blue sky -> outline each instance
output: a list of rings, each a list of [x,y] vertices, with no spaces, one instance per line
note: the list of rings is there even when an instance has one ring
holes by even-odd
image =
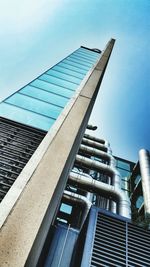
[[[150,77],[150,20],[149,16],[150,12],[150,0],[144,0],[76,0],[31,0],[22,1],[18,0],[0,0],[0,7],[0,70],[1,100],[27,83],[66,56],[81,45],[103,49],[111,37],[116,39],[115,45],[106,73],[104,77],[99,95],[91,117],[91,123],[98,124],[98,130],[94,133],[109,140],[114,154],[132,160],[136,160],[139,149],[143,147],[150,149]]]

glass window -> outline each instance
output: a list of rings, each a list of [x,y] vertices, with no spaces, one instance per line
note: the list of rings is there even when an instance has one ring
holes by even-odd
[[[71,65],[72,64],[63,60],[60,64],[59,62],[59,66],[63,67],[76,72],[77,73],[84,75],[87,73],[87,70],[83,70],[82,68],[82,71],[78,65],[78,67]]]
[[[120,173],[122,177],[129,177],[130,176],[130,172],[119,168],[117,168]]]
[[[34,113],[28,110],[20,109],[22,108],[18,107],[2,102],[0,105],[0,115],[3,117],[19,122],[24,124],[29,125],[36,128],[42,129],[48,131],[55,121],[54,119],[43,116],[39,114]]]
[[[62,203],[60,209],[60,211],[65,212],[63,213],[71,214],[72,210],[72,206],[71,206],[67,204]]]
[[[78,78],[79,82],[80,81],[84,78],[85,74],[81,74],[72,70],[68,69],[66,65],[64,68],[64,64],[62,67],[60,64],[55,66],[54,65],[53,70],[57,70],[61,72],[72,76]]]
[[[91,68],[93,64],[94,63],[88,63],[88,62],[83,60],[81,57],[77,57],[73,55],[70,56],[66,58],[68,59],[72,59],[71,60],[84,66],[87,67]]]
[[[100,59],[100,54],[99,56],[95,56],[93,57],[92,55],[82,52],[84,51],[78,50],[76,52],[77,54],[87,58],[88,59],[93,60],[91,61],[96,62],[99,57]]]
[[[141,179],[141,176],[138,174],[135,178],[134,182],[136,186],[138,184]]]
[[[28,96],[22,95],[18,93],[16,93],[6,100],[5,102],[8,103],[15,105],[21,108],[27,109],[27,110],[35,112],[39,114],[43,115],[56,119],[60,113],[62,109],[62,108],[49,104],[46,103]]]
[[[88,71],[91,67],[92,66],[86,66],[85,64],[81,64],[80,62],[69,57],[69,58],[66,59],[66,61],[71,63],[72,64],[76,66],[79,66],[79,68],[83,69]]]
[[[130,171],[130,164],[126,162],[118,160],[117,161],[117,166],[119,167],[127,170]]]
[[[31,83],[30,83],[31,85],[36,87],[39,88],[46,90],[46,91],[54,93],[65,97],[70,98],[72,96],[74,92],[72,91],[61,87],[47,82],[37,79],[35,80]]]
[[[73,61],[70,59],[66,59],[61,62],[67,63],[73,66],[78,67],[79,71],[82,71],[80,72],[85,71],[87,71],[85,72],[89,71],[90,68],[82,65],[79,63],[77,63]]]
[[[55,85],[61,86],[70,90],[75,90],[77,87],[77,85],[67,81],[60,79],[56,77],[51,76],[46,74],[44,74],[40,76],[39,79],[52,83],[57,84]]]
[[[44,90],[33,87],[32,87],[27,86],[25,87],[18,92],[29,96],[30,96],[34,97],[40,100],[45,101],[49,103],[51,103],[55,105],[60,105],[58,106],[64,107],[68,101],[68,99],[54,94],[49,92],[44,91]]]
[[[74,83],[78,85],[79,85],[81,81],[82,80],[75,77],[69,75],[61,72],[60,70],[50,69],[50,70],[45,73],[48,74],[49,74],[56,77],[61,78]]]
[[[79,48],[79,51],[86,54],[86,55],[90,56],[94,58],[96,58],[100,57],[100,54],[96,52],[83,48]]]
[[[94,64],[96,61],[96,60],[83,55],[83,54],[76,52],[75,52],[71,55],[75,57],[75,58],[79,58],[85,61],[86,62]]]
[[[144,201],[143,196],[139,196],[136,202],[136,208],[138,208],[139,209],[143,203]]]

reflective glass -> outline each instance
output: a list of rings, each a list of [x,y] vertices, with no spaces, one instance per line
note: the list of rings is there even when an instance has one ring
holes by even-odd
[[[59,78],[44,74],[40,76],[39,79],[44,80],[48,82],[53,83],[60,86],[64,87],[71,90],[75,90],[77,87],[77,85],[67,81],[60,79]]]
[[[6,103],[2,102],[0,105],[0,115],[4,117],[27,125],[31,125],[33,127],[45,130],[47,131],[53,124],[55,121],[55,120],[32,112],[27,110],[22,109],[18,107],[10,105]]]
[[[120,173],[122,177],[129,177],[130,176],[130,172],[129,171],[118,168],[117,168]]]
[[[13,95],[4,102],[9,103],[25,109],[35,112],[39,114],[43,115],[56,119],[60,113],[62,109],[62,108],[49,104],[46,103],[28,96],[22,95],[18,93],[17,93]]]
[[[25,87],[18,92],[21,93],[28,95],[29,96],[30,96],[34,97],[40,100],[46,101],[46,102],[61,106],[62,107],[66,106],[65,105],[68,101],[68,99],[54,94],[49,92],[44,91],[44,90],[33,87],[25,86],[27,87]]]
[[[66,59],[71,59],[71,60],[84,66],[87,67],[91,68],[93,64],[94,63],[89,63],[85,61],[79,57],[78,58],[73,56],[72,54],[71,56]]]
[[[72,70],[68,69],[66,65],[64,68],[64,63],[62,67],[59,63],[59,65],[55,65],[57,66],[53,67],[53,70],[57,70],[62,72],[63,73],[70,75],[77,78],[81,81],[84,77],[86,75],[82,74],[81,74]]]
[[[126,162],[119,160],[117,160],[117,166],[119,167],[130,171],[130,164]]]
[[[85,53],[83,52],[85,51],[78,50],[75,52],[82,56],[86,57],[88,59],[95,61],[100,57],[100,53],[98,56],[93,56],[89,54]]]
[[[144,200],[143,196],[139,196],[136,202],[136,208],[140,208],[144,201]]]
[[[37,87],[53,93],[55,93],[59,95],[61,95],[65,97],[69,98],[73,95],[73,91],[71,91],[67,89],[61,87],[47,82],[37,79],[35,80],[31,83],[32,86],[36,86]]]
[[[71,62],[67,61],[69,62],[67,62],[63,60],[60,64],[59,62],[59,66],[61,66],[73,71],[74,71],[82,75],[85,75],[87,72],[87,70],[82,70],[84,69],[81,70],[79,66],[77,67],[72,65]]]
[[[97,58],[101,55],[99,53],[86,49],[82,48],[81,48],[78,50],[94,58]]]
[[[74,64],[78,64],[80,66],[81,70],[82,68],[88,70],[92,67],[90,66],[89,66],[78,61],[70,57],[68,57],[67,60]]]
[[[73,62],[71,59],[66,59],[63,61],[61,62],[67,63],[78,68],[80,70],[82,71],[80,72],[84,71],[88,72],[87,71],[91,68],[80,65],[80,63]]]
[[[72,56],[76,57],[74,58],[79,58],[86,62],[94,64],[96,61],[95,59],[88,59],[90,58],[83,55],[81,53],[75,52],[77,53],[73,53]]]
[[[72,76],[68,75],[56,70],[52,69],[51,69],[45,73],[48,74],[53,75],[60,78],[65,79],[69,81],[77,84],[78,86],[80,84],[81,80],[81,79],[76,78]]]

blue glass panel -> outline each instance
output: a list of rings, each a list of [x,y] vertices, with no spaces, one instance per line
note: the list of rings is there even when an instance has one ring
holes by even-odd
[[[44,90],[29,86],[24,87],[21,91],[20,89],[19,93],[27,94],[26,95],[34,97],[40,100],[46,101],[46,102],[61,106],[62,107],[66,106],[65,105],[68,101],[68,99],[54,94],[49,92],[44,91]]]
[[[76,53],[79,53],[77,54],[85,57],[88,59],[96,61],[100,56],[101,55],[96,56],[92,56],[92,55],[85,53],[87,52],[83,53],[85,52],[81,50],[77,50]]]
[[[45,73],[48,74],[64,79],[65,79],[69,81],[77,84],[78,86],[80,84],[81,80],[81,79],[76,78],[67,74],[65,74],[60,71],[54,70],[55,69],[51,69]]]
[[[76,63],[78,63],[82,65],[83,66],[90,68],[92,67],[93,63],[89,63],[85,61],[79,57],[78,58],[73,56],[73,55],[70,56],[66,58],[69,59],[75,62]]]
[[[72,65],[71,62],[68,61],[67,63],[64,59],[60,64],[59,62],[59,66],[64,67],[68,69],[76,72],[80,74],[85,75],[87,72],[87,70],[82,70],[84,69],[81,70],[79,66],[77,67]]]
[[[59,95],[61,95],[65,97],[69,98],[73,95],[73,91],[71,91],[67,89],[61,87],[50,83],[48,82],[37,79],[38,80],[34,80],[31,84],[30,82],[31,85],[45,90],[50,92],[55,93]]]
[[[73,61],[72,60],[67,58],[68,59],[66,59],[61,62],[67,63],[73,66],[78,67],[79,71],[80,70],[82,71],[80,72],[85,71],[87,72],[90,68],[82,65],[79,63],[77,63]]]
[[[91,63],[93,64],[97,61],[94,59],[92,59],[88,57],[81,54],[81,53],[76,52],[72,54],[73,57],[82,59],[84,61],[88,63]]]
[[[98,58],[100,55],[100,54],[90,50],[82,48],[80,48],[79,51],[81,51],[81,52],[86,54],[94,58]]]
[[[39,79],[47,81],[51,83],[53,83],[60,86],[64,87],[71,90],[75,90],[77,87],[77,85],[72,83],[58,78],[45,74],[44,74],[40,76]]]
[[[13,120],[14,120],[15,117],[15,121],[28,125],[30,125],[36,128],[42,129],[47,131],[52,126],[55,121],[55,120],[32,112],[27,110],[22,109],[18,107],[13,106],[3,102],[3,103],[0,104],[0,115],[6,118]]]
[[[53,67],[53,70],[57,70],[62,72],[63,73],[70,75],[79,79],[80,81],[84,78],[85,74],[81,74],[75,71],[71,70],[68,68],[67,67],[64,63],[63,66],[59,64],[60,65],[55,65],[57,66]]]
[[[30,97],[17,93],[13,95],[4,102],[9,103],[11,104],[37,113],[43,115],[56,119],[60,113],[62,109],[62,108],[49,104],[46,103],[38,100],[31,97]]]

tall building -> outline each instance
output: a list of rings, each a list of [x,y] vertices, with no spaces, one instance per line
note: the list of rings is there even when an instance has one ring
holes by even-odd
[[[150,232],[132,224],[131,219],[129,177],[135,163],[113,156],[109,143],[105,140],[90,135],[85,132],[87,127],[92,130],[97,129],[87,124],[91,112],[115,42],[112,38],[102,53],[99,49],[92,49],[81,47],[33,81],[0,103],[0,133],[1,139],[0,156],[0,223],[1,227],[0,236],[0,252],[1,266],[22,267],[57,267],[124,266],[139,266],[146,267],[150,266]]]

